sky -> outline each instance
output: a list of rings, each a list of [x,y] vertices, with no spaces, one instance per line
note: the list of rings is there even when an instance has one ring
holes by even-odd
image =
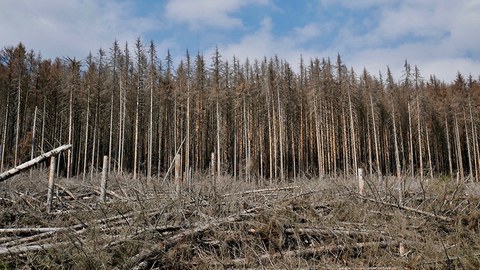
[[[261,59],[277,55],[291,64],[294,68],[298,67],[301,55],[306,61],[315,58],[329,58],[335,60],[339,53],[344,63],[359,73],[365,68],[372,74],[385,73],[388,65],[396,78],[401,78],[404,62],[408,61],[412,67],[417,65],[423,77],[428,79],[431,74],[446,82],[452,82],[458,72],[478,78],[480,74],[480,0],[241,0],[8,0],[0,0],[0,48],[17,45],[20,41],[29,49],[40,52],[43,58],[67,57],[83,59],[91,52],[95,54],[101,48],[108,51],[115,40],[132,43],[138,38],[148,44],[151,40],[156,44],[159,57],[164,58],[168,49],[176,60],[183,58],[187,49],[193,54],[200,53],[209,59],[217,46],[224,60],[231,60],[234,56],[243,61],[247,59]]]

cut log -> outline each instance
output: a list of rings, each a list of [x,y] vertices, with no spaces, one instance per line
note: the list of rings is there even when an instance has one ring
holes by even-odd
[[[63,145],[39,156],[31,160],[13,168],[7,171],[0,174],[0,182],[2,182],[15,175],[49,158],[69,149],[73,146],[71,145]]]

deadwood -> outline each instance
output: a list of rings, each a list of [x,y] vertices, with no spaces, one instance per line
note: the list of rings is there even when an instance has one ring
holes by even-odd
[[[37,157],[33,159],[7,171],[1,174],[0,175],[0,182],[2,182],[13,176],[18,174],[27,169],[47,159],[58,154],[71,148],[73,146],[71,145],[63,145]]]

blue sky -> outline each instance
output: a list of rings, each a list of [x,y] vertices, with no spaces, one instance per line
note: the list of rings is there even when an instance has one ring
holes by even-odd
[[[335,59],[339,52],[345,63],[360,73],[365,66],[370,73],[385,72],[387,64],[399,79],[405,58],[413,65],[418,65],[424,78],[432,74],[447,82],[452,80],[458,71],[476,78],[480,75],[480,35],[476,34],[480,26],[480,0],[308,0],[304,1],[286,0],[40,0],[1,0],[0,5],[0,46],[16,45],[21,41],[30,49],[41,52],[44,59],[63,55],[83,59],[91,50],[94,54],[99,48],[108,49],[116,38],[122,43],[127,41],[132,43],[138,36],[146,43],[152,40],[156,43],[159,57],[164,58],[168,49],[177,60],[183,56],[187,48],[193,53],[200,52],[209,57],[217,45],[224,59],[231,59],[234,55],[242,60],[267,57],[277,55],[294,66],[298,66],[300,54],[304,59],[329,57]]]

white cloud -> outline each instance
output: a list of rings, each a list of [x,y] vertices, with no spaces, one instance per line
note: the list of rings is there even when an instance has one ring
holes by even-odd
[[[327,54],[335,55],[325,51],[321,53],[317,51],[308,49],[302,48],[302,44],[306,41],[319,37],[322,27],[315,24],[308,24],[302,27],[296,28],[280,37],[276,37],[272,34],[273,22],[268,16],[262,20],[261,25],[257,31],[246,35],[237,43],[223,44],[218,46],[225,59],[229,60],[234,56],[242,60],[248,58],[251,60],[256,59],[261,60],[265,57],[272,57],[276,55],[282,59],[285,59],[294,69],[298,68],[299,61],[301,56],[307,61],[312,58],[321,57]]]
[[[0,4],[0,34],[4,46],[15,45],[19,42],[23,42],[27,47],[36,50],[40,50],[43,56],[49,58],[59,56],[68,56],[85,57],[91,50],[95,51],[101,47],[107,50],[115,39],[124,40],[133,40],[154,27],[156,23],[153,19],[134,17],[129,14],[132,2],[122,2],[111,0],[98,1],[94,0],[71,0],[67,1],[59,0],[38,1],[20,0],[2,0]]]
[[[411,64],[417,64],[425,77],[434,74],[447,81],[454,80],[457,71],[467,74],[478,75],[480,68],[480,52],[478,48],[480,41],[480,36],[474,35],[480,26],[480,3],[476,1],[463,0],[453,1],[418,0],[388,1],[375,0],[355,1],[355,5],[347,4],[351,1],[341,0],[339,4],[349,9],[362,8],[368,6],[378,8],[378,14],[375,18],[376,25],[360,34],[357,33],[351,22],[347,22],[340,26],[332,48],[337,48],[347,64],[361,70],[365,66],[371,72],[375,74],[380,70],[384,71],[388,64],[398,79],[401,74],[401,69],[406,58]],[[323,5],[334,3],[329,0],[321,0]],[[355,19],[352,23],[362,23]]]
[[[196,30],[205,27],[215,27],[224,28],[241,27],[243,24],[241,19],[232,15],[232,13],[248,5],[264,5],[269,3],[269,0],[190,0],[169,0],[166,6],[166,13],[167,17],[177,22],[189,24],[190,29]]]

